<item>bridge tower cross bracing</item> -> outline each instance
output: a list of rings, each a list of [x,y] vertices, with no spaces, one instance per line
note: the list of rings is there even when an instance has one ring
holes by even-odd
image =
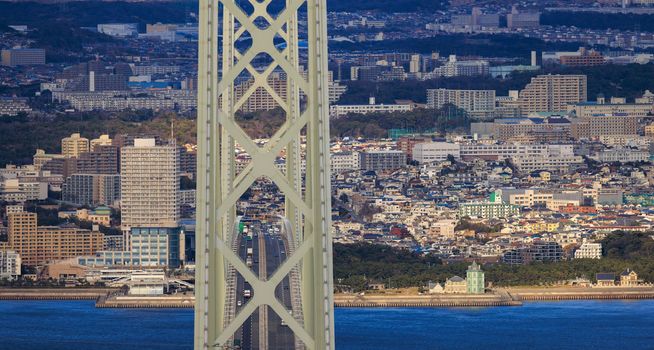
[[[258,307],[266,305],[283,320],[307,349],[334,349],[332,255],[330,231],[331,201],[330,195],[326,9],[325,0],[278,0],[200,0],[198,86],[198,170],[196,216],[196,271],[195,350],[230,348],[234,334]],[[237,233],[236,205],[242,194],[260,177],[268,177],[285,197],[285,216],[296,240],[294,251],[271,277],[259,279],[234,251],[234,237]],[[285,112],[286,120],[263,147],[256,144],[237,123],[236,114],[258,90],[267,92]],[[302,316],[291,315],[275,296],[275,288],[294,268],[300,270],[301,282]],[[234,315],[234,292],[227,289],[236,270],[253,288],[253,298]],[[270,74],[281,70],[286,77],[286,93],[283,97],[270,84]],[[237,145],[250,155],[252,161],[238,172],[235,165],[235,152]],[[300,67],[300,39],[306,43],[305,72]],[[255,67],[254,61],[264,55],[272,61],[266,68]],[[285,171],[280,170],[274,163],[281,151],[285,152]],[[237,86],[244,76],[249,76],[250,85],[237,94]],[[299,28],[300,19],[305,23],[303,33]],[[302,172],[302,154],[306,165]]]

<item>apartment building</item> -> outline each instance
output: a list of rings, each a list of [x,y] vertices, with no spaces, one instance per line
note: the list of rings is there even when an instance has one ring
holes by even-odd
[[[359,156],[358,152],[340,152],[336,153],[332,153],[330,158],[331,164],[331,170],[333,174],[337,174],[341,172],[355,170],[359,169]]]
[[[62,151],[61,153],[64,157],[71,158],[75,157],[76,159],[82,153],[89,152],[90,147],[89,145],[89,141],[87,138],[81,137],[80,133],[73,133],[70,137],[66,137],[61,140],[61,147]]]
[[[568,55],[561,55],[559,59],[561,65],[573,67],[588,66],[596,66],[606,64],[606,59],[601,53],[594,50],[588,50],[584,48],[579,48],[578,54]]]
[[[45,200],[48,196],[48,183],[43,181],[14,178],[7,178],[7,179],[0,177],[0,200],[11,202],[18,202],[22,203],[31,200]]]
[[[507,27],[512,29],[521,28],[536,28],[540,26],[540,12],[521,12],[514,6],[509,14],[507,14]]]
[[[574,120],[571,128],[573,137],[577,139],[597,139],[603,136],[610,135],[637,135],[638,133],[640,117],[628,115],[594,115],[589,117],[578,118]]]
[[[467,76],[484,76],[489,75],[490,69],[489,61],[481,60],[458,61],[456,55],[450,55],[448,61],[441,66],[434,69],[433,72],[426,74],[426,78],[444,77]]]
[[[197,101],[196,92],[192,90],[160,90],[148,91],[148,96],[133,95],[124,91],[111,91],[79,92],[55,91],[52,95],[53,101],[63,102],[67,102],[75,109],[79,111],[107,110],[112,111],[116,111],[129,109],[138,110],[146,109],[155,110],[176,110],[187,111],[197,108]]]
[[[495,120],[490,127],[490,132],[496,139],[505,141],[510,140],[515,140],[520,138],[527,139],[534,142],[559,142],[571,139],[573,131],[573,127],[569,119],[561,117],[550,117],[544,118],[535,117],[531,118],[503,118]]]
[[[597,116],[621,116],[638,117],[642,118],[652,114],[654,109],[654,104],[648,103],[635,104],[619,103],[615,98],[609,103],[605,103],[601,97],[598,102],[586,102],[571,104],[567,106],[567,112],[573,114],[579,118],[587,118]]]
[[[451,104],[463,109],[471,115],[480,117],[491,116],[495,109],[496,98],[495,94],[495,90],[464,90],[442,89],[427,89],[427,108],[438,109],[447,104]]]
[[[46,60],[45,50],[41,49],[31,48],[16,48],[12,49],[1,50],[1,61],[2,65],[11,67],[33,65],[45,65]]]
[[[564,256],[563,248],[558,243],[554,242],[536,241],[531,245],[515,249],[505,253],[502,257],[502,262],[511,265],[516,265],[527,264],[533,262],[554,262],[562,260]]]
[[[459,207],[459,216],[462,217],[481,218],[485,219],[504,218],[521,214],[520,213],[520,209],[518,205],[506,204],[499,201],[497,202],[462,203]]]
[[[584,243],[575,251],[574,256],[575,259],[601,259],[602,255],[602,243]]]
[[[106,134],[102,134],[104,135],[100,135],[98,138],[90,140],[90,151],[92,152],[96,150],[96,146],[111,146],[112,144],[112,139]]]
[[[406,154],[401,151],[390,150],[388,151],[375,151],[359,152],[359,165],[361,170],[368,171],[372,170],[377,171],[391,170],[400,168],[406,166]]]
[[[180,216],[179,209],[179,170],[180,160],[178,147],[174,144],[159,146],[155,145],[155,139],[134,139],[134,146],[126,146],[121,149],[121,171],[120,175],[122,228],[123,232],[128,235],[132,227],[177,227]]]
[[[67,178],[62,187],[62,201],[72,203],[77,205],[86,206],[84,205],[92,206],[105,205],[114,206],[120,198],[120,174],[73,174]]]
[[[119,170],[118,167],[118,153],[119,155],[118,147],[110,145],[96,144],[92,148],[94,149],[89,152],[81,153],[76,161],[76,173],[81,174],[117,174]]]
[[[572,167],[583,165],[583,159],[581,156],[569,155],[546,155],[548,156],[536,157],[518,157],[512,158],[513,164],[523,173],[528,173],[542,170],[562,174],[568,172]]]
[[[103,248],[103,235],[99,232],[94,232],[73,227],[37,226],[37,217],[36,213],[22,212],[9,215],[8,226],[8,246],[19,254],[23,263],[32,266],[40,266],[52,261],[62,260],[87,255],[91,255]]]
[[[519,102],[521,111],[523,115],[539,112],[555,112],[566,111],[568,105],[587,101],[587,77],[584,75],[540,75],[531,79],[531,81],[519,94]]]

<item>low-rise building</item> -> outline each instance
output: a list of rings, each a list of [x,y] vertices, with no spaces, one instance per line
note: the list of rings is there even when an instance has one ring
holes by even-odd
[[[458,276],[454,276],[445,282],[444,293],[449,294],[466,294],[468,289],[466,280]]]
[[[621,163],[640,162],[648,161],[650,157],[650,153],[647,151],[643,151],[634,149],[626,148],[616,148],[612,149],[607,149],[599,152],[594,156],[590,157],[600,162],[607,163],[617,162]]]
[[[611,287],[615,286],[615,282],[616,278],[614,273],[597,273],[596,276],[596,285],[599,287]]]
[[[414,160],[420,163],[437,162],[447,160],[449,156],[459,159],[461,158],[461,147],[459,144],[444,142],[430,142],[426,143],[418,143],[413,147],[412,156]]]
[[[620,275],[620,286],[625,287],[631,287],[636,286],[640,283],[639,282],[638,276],[636,272],[628,268],[627,267]]]
[[[381,113],[404,112],[408,112],[413,110],[414,104],[376,104],[374,98],[371,98],[369,104],[353,105],[334,105],[330,106],[330,118],[339,118],[351,114],[360,114]]]
[[[181,238],[183,234],[180,228],[148,227],[133,227],[130,232],[128,245],[132,250],[115,250],[99,251],[92,255],[90,254],[78,258],[77,260],[80,265],[92,267],[113,266],[148,267],[162,267],[175,268],[180,266],[183,247]]]
[[[10,98],[0,97],[0,116],[15,116],[21,113],[28,113],[32,111],[31,107],[27,103],[27,99],[15,98]]]

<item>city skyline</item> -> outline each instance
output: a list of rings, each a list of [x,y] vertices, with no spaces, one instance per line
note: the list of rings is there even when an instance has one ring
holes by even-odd
[[[646,350],[651,342],[646,315],[654,296],[654,2],[647,0],[556,1],[372,1],[351,4],[342,0],[258,1],[204,0],[199,2],[0,2],[0,309],[5,310],[7,348],[38,348],[47,343],[58,349],[107,348],[259,349],[450,348],[614,348],[617,339],[630,348]],[[107,331],[105,337],[88,327],[92,323]],[[51,335],[41,329],[41,322],[54,326]]]

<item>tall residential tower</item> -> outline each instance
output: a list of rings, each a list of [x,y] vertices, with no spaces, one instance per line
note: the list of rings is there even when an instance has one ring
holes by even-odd
[[[157,146],[154,139],[134,139],[134,146],[126,146],[121,149],[121,228],[127,238],[132,227],[161,227],[168,228],[177,227],[180,216],[178,203],[179,189],[179,150],[175,144]]]

